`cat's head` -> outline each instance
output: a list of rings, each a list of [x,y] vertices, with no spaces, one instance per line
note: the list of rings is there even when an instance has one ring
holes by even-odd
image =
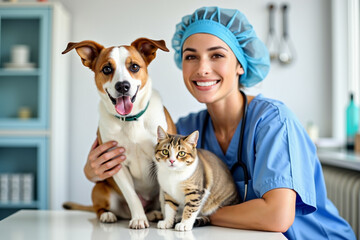
[[[157,133],[158,144],[156,145],[155,152],[155,158],[158,166],[162,167],[166,167],[172,170],[181,170],[194,163],[197,157],[197,153],[196,149],[197,141],[199,136],[199,132],[195,131],[188,136],[174,135],[169,134],[164,131],[159,125]]]

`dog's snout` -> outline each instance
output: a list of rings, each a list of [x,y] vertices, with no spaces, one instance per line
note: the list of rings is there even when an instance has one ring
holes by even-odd
[[[123,93],[123,94],[127,93],[130,89],[130,85],[131,86],[129,82],[128,81],[124,81],[122,82],[118,82],[115,84],[115,88],[119,93]]]

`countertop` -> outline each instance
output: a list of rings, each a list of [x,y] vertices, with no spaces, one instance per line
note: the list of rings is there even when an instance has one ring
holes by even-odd
[[[356,171],[360,171],[360,153],[357,153],[353,151],[348,151],[344,149],[330,150],[318,149],[317,154],[321,163],[324,164],[339,167]]]
[[[199,227],[187,232],[179,232],[172,229],[162,230],[156,228],[156,223],[151,223],[150,228],[138,230],[128,228],[128,221],[120,221],[116,223],[109,224],[99,223],[94,213],[89,212],[73,211],[32,210],[22,210],[0,221],[0,238],[6,240],[88,240],[121,240],[125,239],[138,240],[146,239],[157,240],[174,240],[179,239],[196,240],[227,239],[268,240],[287,239],[280,233],[232,229],[210,226]]]

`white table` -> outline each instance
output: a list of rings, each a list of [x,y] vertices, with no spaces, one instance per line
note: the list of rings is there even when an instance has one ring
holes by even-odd
[[[250,240],[254,239],[265,240],[271,240],[286,239],[281,233],[241,230],[211,226],[199,227],[187,232],[177,232],[172,229],[164,230],[160,230],[156,228],[156,223],[151,223],[150,228],[140,230],[128,229],[128,221],[121,221],[111,224],[107,224],[99,223],[94,213],[77,211],[61,211],[27,210],[22,210],[1,221],[0,222],[0,239],[9,240],[91,240],[121,240],[125,239],[138,240],[146,239],[153,240],[174,240],[178,239],[197,240],[212,240],[243,239]]]

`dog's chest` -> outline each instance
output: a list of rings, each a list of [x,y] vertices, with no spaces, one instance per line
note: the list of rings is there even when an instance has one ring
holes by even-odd
[[[99,128],[101,136],[103,142],[114,140],[118,142],[118,146],[121,146],[125,148],[126,160],[122,164],[123,166],[127,166],[131,173],[134,178],[143,178],[149,171],[150,165],[154,156],[154,147],[156,143],[156,137],[155,133],[145,128],[143,122],[123,122],[116,124],[111,124],[105,120],[105,124],[99,124]]]

